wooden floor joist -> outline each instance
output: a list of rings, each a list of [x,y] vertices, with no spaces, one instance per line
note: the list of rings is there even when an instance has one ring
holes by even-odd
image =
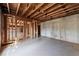
[[[56,15],[59,16],[60,14],[59,13],[63,13],[63,16],[62,17],[67,15],[64,15],[64,13],[67,13],[67,11],[72,11],[72,12],[70,12],[71,13],[73,12],[72,10],[73,10],[73,8],[76,10],[76,9],[79,9],[79,8],[76,7],[79,5],[79,3],[37,3],[37,4],[34,4],[34,3],[24,3],[24,4],[23,3],[11,3],[9,4],[9,3],[4,3],[1,6],[4,6],[7,7],[8,13],[12,13],[12,10],[16,10],[16,11],[13,11],[14,12],[14,15],[16,15],[19,16],[21,19],[26,19],[27,20],[27,17],[30,22],[31,19],[34,19],[38,21],[45,20],[46,19],[47,20],[47,19],[50,19],[53,18],[54,19],[53,17]],[[75,8],[74,7],[75,7]],[[58,17],[57,17],[58,18]]]

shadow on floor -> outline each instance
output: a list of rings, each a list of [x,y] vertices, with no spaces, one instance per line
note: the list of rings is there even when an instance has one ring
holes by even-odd
[[[14,42],[10,43],[4,44],[1,45],[0,54],[1,56],[2,52],[6,49],[5,48],[9,47],[7,46],[13,43]]]

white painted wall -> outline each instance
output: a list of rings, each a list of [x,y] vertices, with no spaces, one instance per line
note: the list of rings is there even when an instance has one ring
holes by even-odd
[[[54,20],[48,21],[41,23],[41,36],[45,36],[58,39],[61,40],[63,40],[75,43],[79,43],[79,14],[75,14],[77,15],[66,16],[68,17],[59,18]]]

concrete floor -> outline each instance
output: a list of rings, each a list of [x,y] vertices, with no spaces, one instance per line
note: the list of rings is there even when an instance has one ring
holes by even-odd
[[[79,45],[77,44],[71,43],[63,41],[53,39],[45,37],[39,37],[41,38],[33,39],[32,39],[20,41],[17,43],[16,41],[15,43],[8,46],[7,45],[7,49],[6,47],[1,54],[3,56],[79,56],[79,47],[78,49]]]

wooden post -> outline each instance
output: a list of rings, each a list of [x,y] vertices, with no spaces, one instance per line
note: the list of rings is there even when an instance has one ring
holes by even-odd
[[[9,19],[7,16],[7,40],[9,43],[10,37],[10,29],[9,24],[10,26],[9,22],[10,24]]]
[[[1,7],[0,10],[0,50],[1,48],[1,43],[2,37],[1,39],[2,34],[1,33],[2,29],[1,26],[2,24],[1,19],[2,21],[1,17],[2,19],[1,14]]]
[[[34,36],[34,24],[32,20],[31,25],[31,30],[32,34],[31,35],[33,39]]]
[[[26,39],[26,21],[24,19],[24,39]]]
[[[35,37],[35,21],[33,19],[32,26],[32,33],[34,39]]]
[[[38,24],[36,20],[36,37],[38,37]]]
[[[4,16],[4,43],[7,43],[7,18],[8,17]]]
[[[7,42],[7,20],[6,16],[2,15],[1,14],[2,19],[1,17],[1,40],[2,44],[6,44]]]
[[[36,20],[35,22],[35,39],[36,37]]]
[[[11,26],[12,30],[12,40],[11,41],[15,40],[13,38],[13,17],[11,18],[12,24],[12,28]]]
[[[9,22],[10,27],[9,25],[10,30],[9,28],[10,32],[10,36],[9,42],[10,41],[12,37],[11,36],[12,36],[11,33],[12,29],[11,31],[11,26]],[[9,20],[11,21],[11,17]]]
[[[32,23],[30,21],[30,38],[32,38]]]
[[[27,39],[29,35],[28,24],[28,22],[26,22],[27,24],[27,29],[26,27],[27,31],[26,34],[27,32]]]
[[[34,22],[34,39],[35,37],[35,20]]]
[[[34,23],[32,21],[32,38],[34,38]]]
[[[15,37],[16,39],[14,40],[18,39],[17,36],[17,20],[15,16]]]
[[[28,26],[27,25],[28,25],[26,20],[26,38],[28,37],[28,28],[27,30]]]
[[[9,20],[8,24],[9,28],[9,40],[8,41],[12,40],[11,39],[11,29],[10,25],[11,21],[10,23],[11,19],[7,19]]]

